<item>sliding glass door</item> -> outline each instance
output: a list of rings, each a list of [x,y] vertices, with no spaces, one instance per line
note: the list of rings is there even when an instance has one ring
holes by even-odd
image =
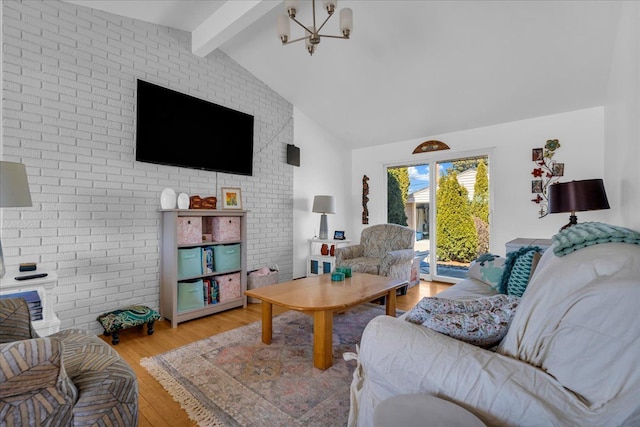
[[[448,282],[454,282],[464,277],[472,260],[489,249],[489,209],[490,205],[488,155],[479,155],[471,157],[437,160],[427,163],[402,166],[387,167],[387,198],[388,222],[406,225],[416,231],[415,251],[419,261],[420,277],[426,280],[436,280]]]

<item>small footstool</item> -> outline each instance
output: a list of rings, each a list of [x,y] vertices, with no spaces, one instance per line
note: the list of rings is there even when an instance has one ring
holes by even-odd
[[[151,336],[154,332],[154,322],[162,317],[157,312],[144,305],[133,305],[101,314],[97,319],[101,324],[104,330],[104,335],[108,336],[112,335],[112,344],[116,345],[120,342],[119,335],[119,331],[136,326],[142,328],[145,323],[147,324],[147,334]]]
[[[379,403],[374,410],[374,427],[395,427],[399,426],[408,427],[484,427],[484,423],[472,413],[462,407],[451,402],[428,394],[404,394],[391,397]]]

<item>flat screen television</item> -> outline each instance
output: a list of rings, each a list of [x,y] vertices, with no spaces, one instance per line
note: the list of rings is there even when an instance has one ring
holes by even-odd
[[[137,90],[136,161],[243,175],[252,175],[253,151],[254,116],[212,103],[208,101],[184,94],[138,79]]]

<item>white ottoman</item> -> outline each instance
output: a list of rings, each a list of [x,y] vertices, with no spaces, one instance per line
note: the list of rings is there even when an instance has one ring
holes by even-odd
[[[405,394],[388,398],[376,406],[374,414],[374,427],[485,427],[484,423],[469,411],[453,403],[428,394]]]

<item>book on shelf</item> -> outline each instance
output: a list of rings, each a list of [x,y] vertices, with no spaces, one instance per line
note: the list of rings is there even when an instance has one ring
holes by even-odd
[[[30,313],[31,321],[43,320],[41,300],[37,290],[33,290],[31,291],[27,291],[19,292],[8,294],[0,295],[0,298],[24,298],[29,308]]]
[[[215,279],[211,279],[210,294],[210,304],[215,304],[219,302],[219,285]]]
[[[203,270],[204,274],[212,273],[214,271],[214,267],[213,262],[214,256],[213,251],[214,251],[213,247],[209,246],[203,248]]]
[[[215,279],[211,278],[203,279],[203,283],[204,303],[206,305],[213,304],[217,304],[219,301],[219,286]]]

